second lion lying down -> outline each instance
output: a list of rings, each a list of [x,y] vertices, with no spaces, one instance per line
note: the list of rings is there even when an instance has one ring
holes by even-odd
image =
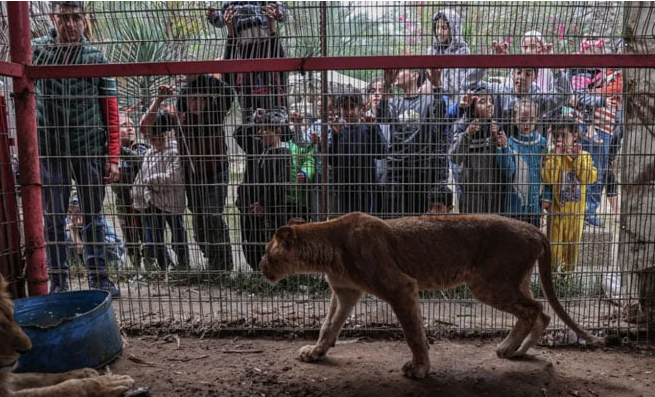
[[[90,368],[85,368],[74,370],[64,373],[15,373],[11,372],[16,366],[21,353],[30,350],[32,346],[31,340],[14,319],[13,308],[13,303],[7,292],[7,283],[0,273],[0,397],[120,397],[133,386],[134,380],[128,375],[110,375],[100,376],[97,371]]]
[[[384,220],[361,213],[352,213],[330,221],[285,226],[280,228],[268,244],[260,263],[260,272],[273,284],[288,275],[306,273],[325,273],[333,293],[328,311],[316,344],[303,347],[298,353],[302,361],[319,361],[334,344],[345,321],[363,293],[370,293],[388,302],[398,318],[413,356],[402,368],[406,377],[425,378],[430,368],[428,344],[418,303],[418,290],[451,288],[465,283],[479,300],[495,308],[513,314],[518,320],[509,334],[497,347],[498,357],[510,358],[523,356],[539,339],[550,320],[541,303],[533,299],[530,289],[531,273],[536,261],[544,292],[555,313],[581,338],[593,343],[600,343],[601,339],[591,335],[574,322],[557,299],[552,282],[550,245],[546,235],[530,224],[494,215],[425,216]]]

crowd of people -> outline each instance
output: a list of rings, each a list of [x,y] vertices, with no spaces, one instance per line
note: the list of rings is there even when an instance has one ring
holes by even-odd
[[[361,92],[351,86],[334,86],[300,111],[288,103],[286,73],[263,72],[187,75],[180,87],[161,85],[137,127],[147,142],[136,141],[135,124],[128,114],[118,111],[115,79],[109,78],[39,80],[37,90],[48,261],[52,293],[70,289],[64,232],[72,181],[76,187],[81,239],[75,244],[89,272],[89,286],[121,294],[107,274],[106,219],[102,211],[106,184],[112,184],[124,243],[133,264],[147,263],[160,270],[191,269],[185,214],[188,210],[192,221],[192,236],[207,260],[207,269],[222,272],[234,270],[230,233],[224,214],[230,175],[225,119],[236,99],[243,115],[232,136],[244,153],[244,173],[237,190],[241,244],[248,265],[256,271],[265,245],[277,229],[294,217],[311,221],[359,210],[386,218],[413,215],[449,213],[492,213],[512,217],[546,229],[553,243],[554,271],[573,272],[584,225],[604,227],[597,213],[604,187],[609,197],[616,197],[616,181],[612,170],[621,133],[622,71],[606,69],[514,68],[505,76],[489,77],[486,68],[454,69],[386,69]],[[208,9],[209,23],[228,32],[223,60],[285,57],[276,26],[288,18],[288,10],[281,2],[227,2],[220,10]],[[105,63],[107,58],[86,40],[82,2],[62,1],[52,2],[53,33],[34,41],[33,64]],[[433,15],[431,55],[471,53],[462,34],[462,18],[453,10],[441,10]],[[553,48],[538,31],[529,31],[520,39],[520,52],[528,54],[550,53]],[[601,38],[584,38],[579,52],[595,54],[615,50]],[[493,52],[501,54],[509,51],[509,43],[493,43]],[[71,44],[66,51],[53,52],[53,44]]]

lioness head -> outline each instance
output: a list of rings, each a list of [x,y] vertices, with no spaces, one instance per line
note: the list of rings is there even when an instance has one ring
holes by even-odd
[[[272,283],[276,283],[287,275],[292,273],[294,268],[293,264],[299,261],[292,248],[293,243],[297,238],[296,232],[292,226],[282,226],[276,232],[273,238],[266,244],[265,252],[261,259],[259,266],[260,271],[264,277]]]
[[[15,321],[13,311],[13,303],[7,291],[7,283],[0,274],[0,372],[10,372],[15,368],[21,353],[30,350],[32,346],[29,338]]]

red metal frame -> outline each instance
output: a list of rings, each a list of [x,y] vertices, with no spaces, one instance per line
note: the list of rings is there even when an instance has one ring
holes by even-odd
[[[19,170],[21,178],[21,192],[24,222],[25,250],[25,278],[27,282],[27,292],[29,296],[39,295],[48,293],[48,278],[46,266],[45,242],[43,218],[42,195],[37,135],[36,112],[36,102],[34,92],[34,83],[25,72],[13,78],[14,98],[16,117],[17,142],[19,161]],[[31,61],[31,53],[29,13],[27,2],[7,2],[10,45],[10,55],[14,63],[21,65],[29,65]]]
[[[6,101],[4,96],[0,95],[0,211],[0,250],[3,259],[0,265],[3,274],[8,275],[7,279],[13,296],[18,297],[25,296],[24,280],[16,276],[21,274],[24,264],[22,260],[19,221],[19,215],[12,164],[11,142],[8,129]]]
[[[0,75],[5,76],[14,77],[18,77],[23,76],[25,70],[24,66],[19,64],[8,62],[0,61]]]
[[[346,69],[382,69],[381,64],[386,69],[415,68],[475,68],[483,66],[489,68],[507,68],[509,64],[515,67],[551,67],[556,68],[579,67],[646,68],[655,67],[655,55],[559,55],[552,55],[450,55],[436,56],[432,55],[400,56],[332,57],[253,59],[245,63],[240,60],[223,60],[176,62],[161,62],[118,64],[49,66],[26,66],[27,76],[32,79],[82,77],[151,75],[179,75],[183,74],[248,72],[255,71],[269,71],[342,70],[346,64]]]

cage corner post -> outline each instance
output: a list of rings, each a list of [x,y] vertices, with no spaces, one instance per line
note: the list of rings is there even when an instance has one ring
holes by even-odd
[[[48,278],[46,266],[45,241],[43,215],[42,194],[37,135],[36,114],[36,103],[34,83],[27,75],[27,68],[31,63],[31,34],[29,18],[29,7],[28,2],[7,2],[9,33],[10,53],[12,62],[23,66],[22,76],[13,78],[15,110],[16,116],[17,142],[21,180],[21,189],[25,243],[24,253],[26,265],[25,270],[28,296],[42,295],[48,293]]]

